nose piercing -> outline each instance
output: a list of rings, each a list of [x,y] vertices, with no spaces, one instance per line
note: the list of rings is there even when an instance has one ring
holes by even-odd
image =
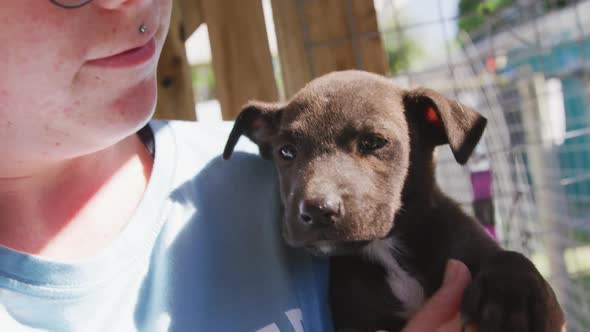
[[[144,23],[142,23],[139,28],[139,32],[142,34],[146,32],[147,32],[148,28],[147,27]]]

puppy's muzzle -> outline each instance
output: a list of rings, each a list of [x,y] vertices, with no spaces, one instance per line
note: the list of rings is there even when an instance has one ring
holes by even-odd
[[[344,209],[341,198],[334,195],[327,195],[325,196],[302,200],[299,205],[299,221],[307,227],[322,228],[333,227],[344,215]]]

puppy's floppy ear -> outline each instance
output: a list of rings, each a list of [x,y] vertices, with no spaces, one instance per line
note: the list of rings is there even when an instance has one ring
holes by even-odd
[[[430,89],[422,88],[418,88],[406,92],[404,96],[404,105],[408,114],[411,119],[415,119],[422,136],[430,138],[435,145],[449,144],[457,162],[461,164],[465,164],[479,141],[485,128],[487,120],[482,116],[471,108],[465,105],[449,99],[438,93]]]
[[[271,147],[270,143],[273,135],[278,131],[282,112],[280,104],[268,103],[254,101],[246,104],[242,109],[235,122],[226,144],[223,154],[223,159],[229,159],[241,135],[245,135],[251,140],[259,146],[260,153],[263,158],[270,159],[272,155]]]

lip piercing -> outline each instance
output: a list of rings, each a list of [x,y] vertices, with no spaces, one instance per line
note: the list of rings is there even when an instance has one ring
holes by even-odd
[[[148,28],[147,27],[144,23],[142,23],[139,28],[139,32],[143,34],[143,33],[147,32]]]

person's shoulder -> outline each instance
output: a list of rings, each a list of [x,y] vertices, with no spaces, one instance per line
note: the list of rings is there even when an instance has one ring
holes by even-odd
[[[155,121],[150,123],[156,138],[156,158],[160,151],[167,156],[174,156],[168,163],[174,162],[176,170],[176,184],[192,180],[196,177],[208,179],[203,182],[208,183],[214,182],[226,184],[231,183],[235,186],[255,188],[262,187],[274,186],[276,174],[271,162],[262,158],[259,154],[258,147],[246,137],[241,137],[230,159],[224,161],[222,154],[228,136],[233,126],[232,122],[201,123],[193,121]],[[171,149],[175,151],[162,151]]]
[[[203,143],[203,141],[218,146],[224,144],[234,123],[229,121],[208,122],[204,123],[196,121],[174,120],[150,120],[150,126],[155,133],[163,129],[170,130],[173,134],[176,141],[180,143]]]
[[[176,144],[181,147],[189,148],[198,148],[201,153],[208,151],[213,154],[221,155],[230,132],[233,126],[233,122],[229,121],[224,121],[203,123],[196,121],[168,120],[155,120],[150,123],[156,133],[162,128],[166,128],[172,132]],[[242,137],[236,146],[234,151],[258,155],[258,147],[246,137]]]

